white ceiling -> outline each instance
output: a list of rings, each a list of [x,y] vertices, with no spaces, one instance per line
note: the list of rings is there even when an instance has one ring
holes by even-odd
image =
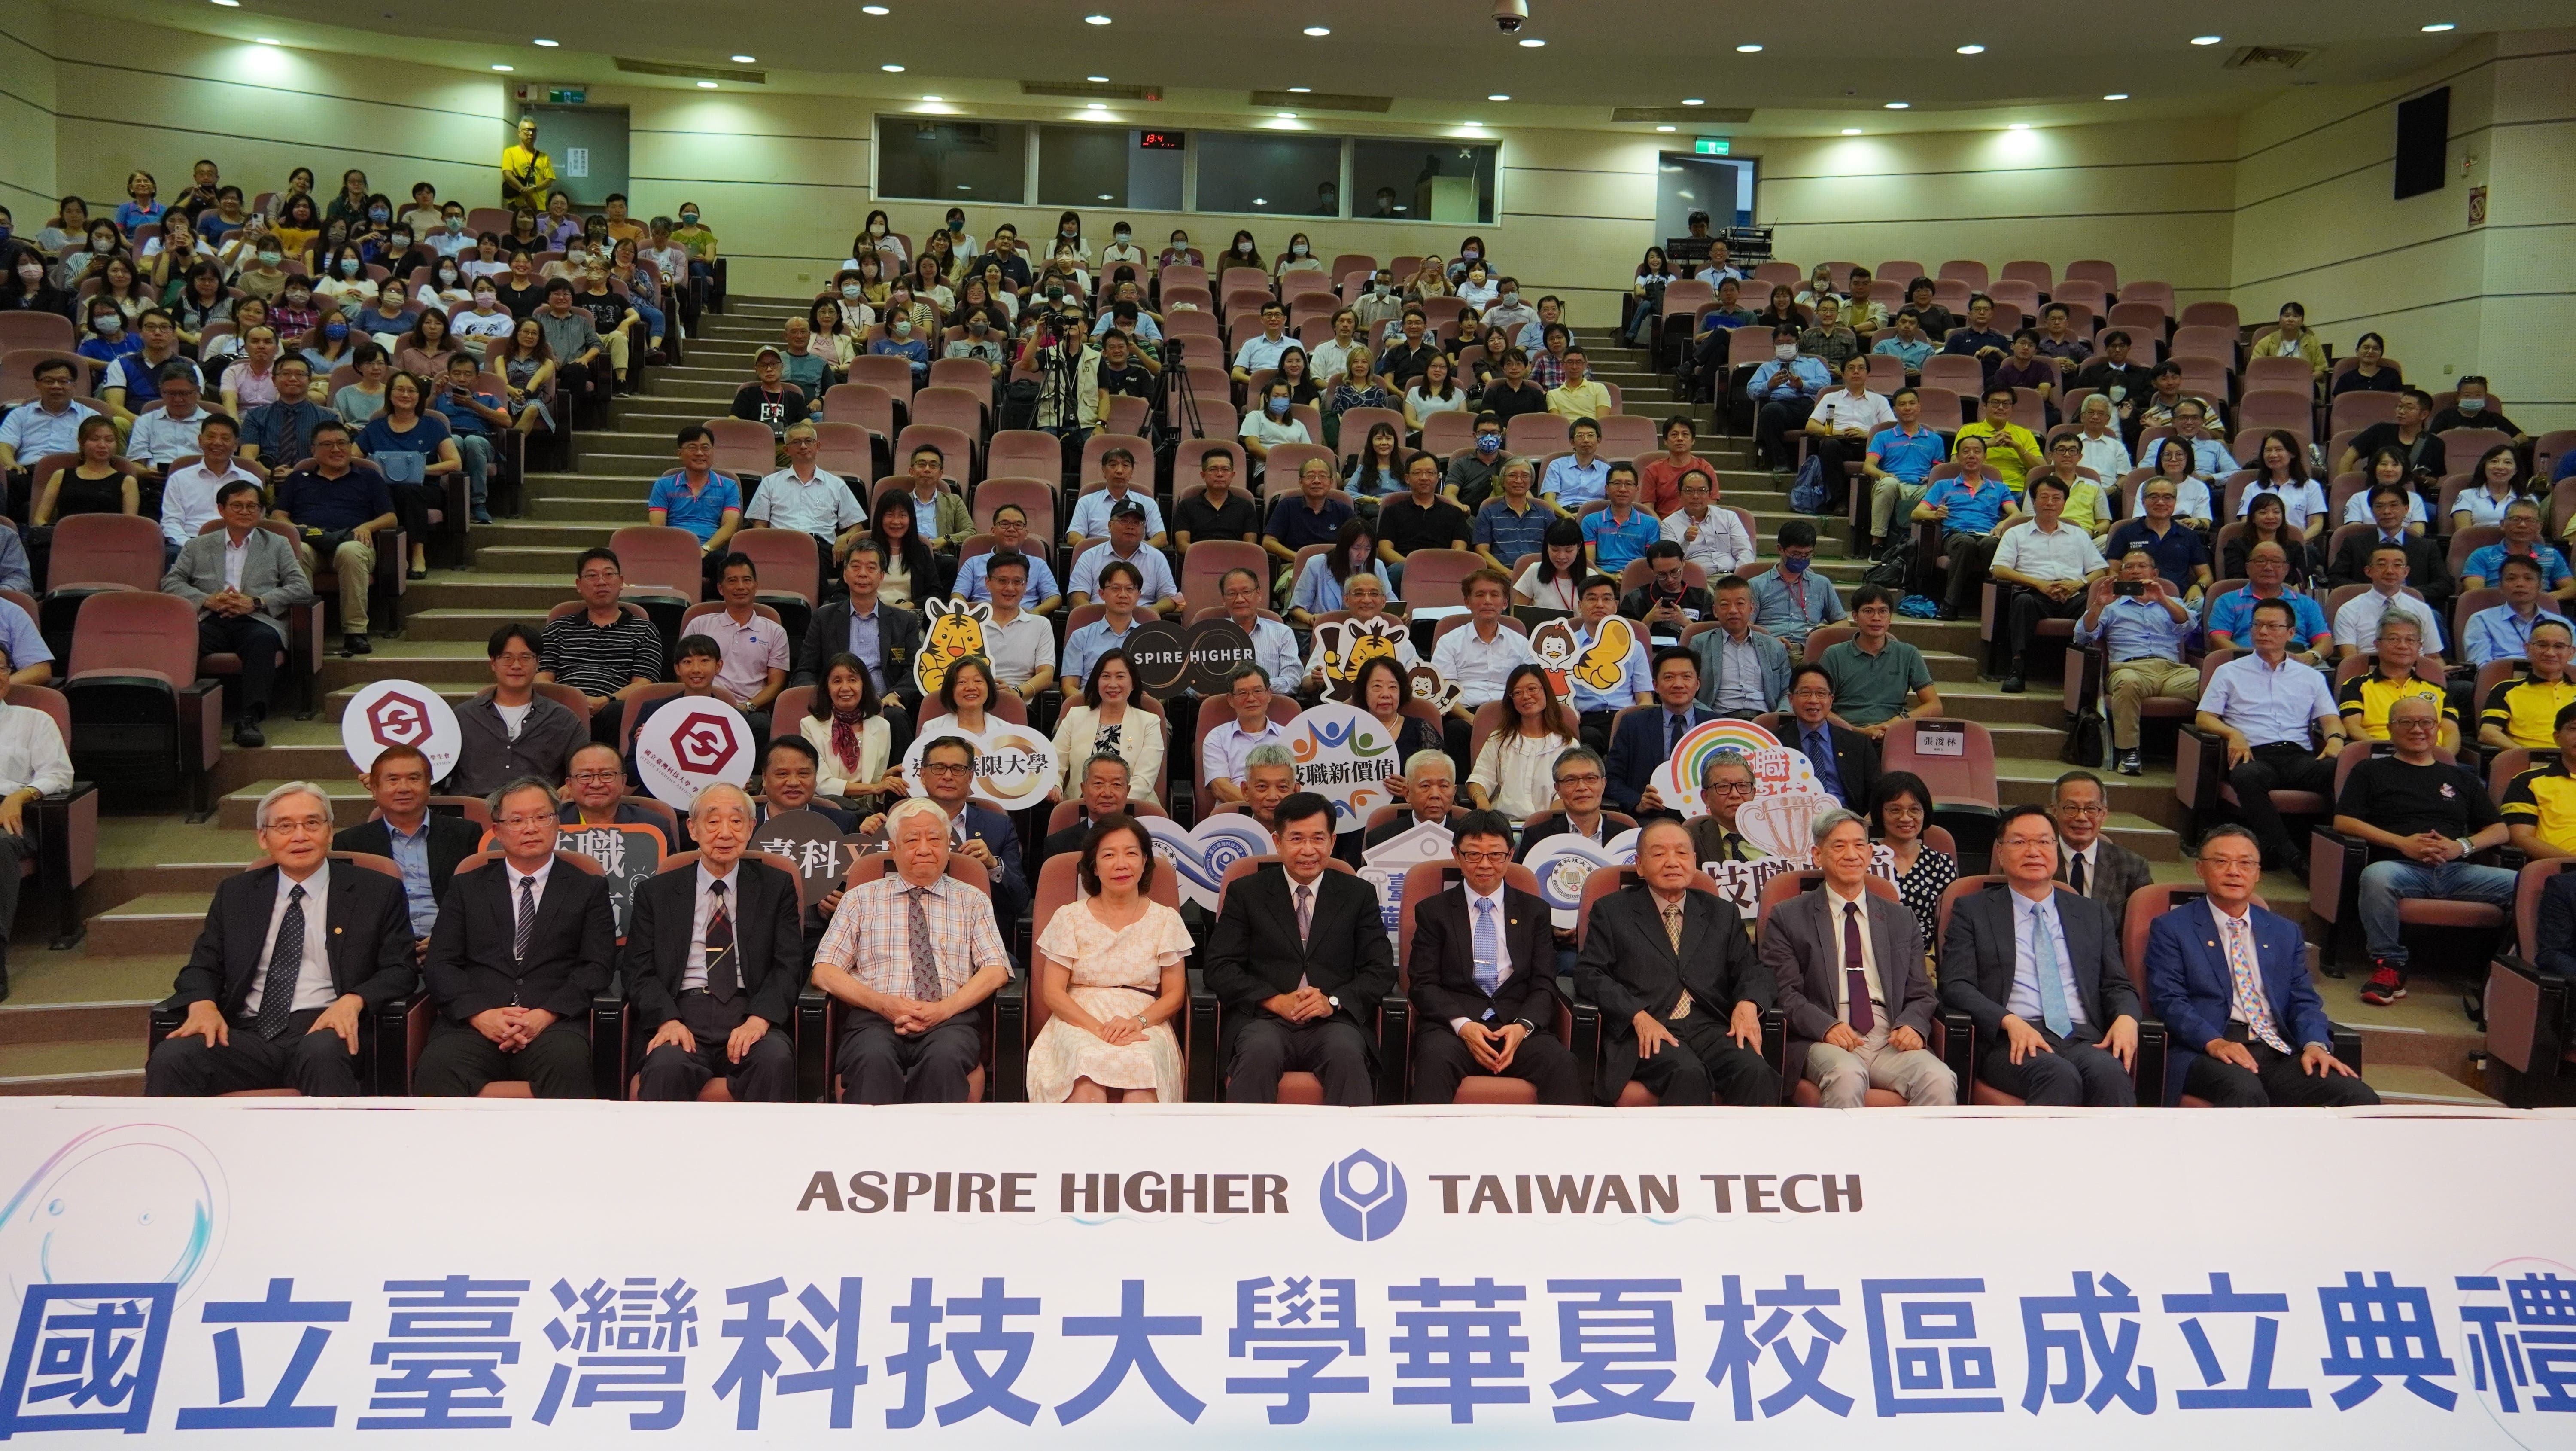
[[[1453,120],[1469,109],[1486,124],[1607,125],[1613,105],[1676,105],[1688,98],[1757,110],[1753,131],[1864,114],[1913,129],[2000,107],[2046,107],[2056,120],[2118,118],[2105,93],[2127,93],[2135,114],[2223,114],[2245,110],[2291,85],[2393,80],[2433,63],[2480,31],[2576,24],[2576,2],[2506,5],[2497,0],[2280,0],[2254,7],[2225,0],[2081,7],[1918,0],[1904,7],[1714,7],[1702,0],[1528,0],[1527,48],[1496,30],[1489,0],[1308,0],[1295,6],[1234,0],[883,0],[888,16],[864,16],[858,0],[792,5],[703,4],[703,0],[462,0],[386,9],[387,0],[245,0],[233,9],[197,0],[71,0],[78,6],[226,36],[361,31],[440,44],[439,63],[477,70],[499,63],[551,79],[690,86],[617,74],[610,56],[737,70],[732,54],[752,54],[772,89],[999,100],[1021,81],[1080,81],[1089,76],[1202,93],[1288,87],[1403,98],[1394,117]],[[2247,45],[2315,47],[2317,54],[2295,73],[2230,71],[2223,63]],[[1891,99],[1911,103],[1903,116],[1881,109]]]

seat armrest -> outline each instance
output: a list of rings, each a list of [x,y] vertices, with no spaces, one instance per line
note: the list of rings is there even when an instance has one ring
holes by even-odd
[[[1553,980],[1567,1018],[1567,1044],[1580,1069],[1587,1075],[1597,1076],[1602,1040],[1601,1015],[1597,1005],[1577,998],[1573,985],[1560,974]]]
[[[1024,982],[1016,975],[993,994],[988,1003],[992,1017],[991,1050],[995,1061],[987,1081],[986,1102],[1023,1102],[1026,1098],[1027,1039],[1026,1034],[1027,993]]]
[[[1382,1106],[1404,1102],[1408,1080],[1407,1063],[1411,1034],[1412,1009],[1409,999],[1399,994],[1390,994],[1380,1002],[1377,1018],[1377,1045],[1378,1069],[1374,1101]]]
[[[1956,1076],[1962,1096],[1969,1093],[1975,1080],[1976,1029],[1973,1019],[1963,1011],[1943,1008],[1936,1016],[1935,1026],[1942,1036],[1941,1055]]]
[[[1760,1016],[1761,1056],[1776,1074],[1785,1078],[1786,1026],[1785,1011],[1776,1007],[1763,1010]],[[1784,1082],[1783,1093],[1788,1090]]]
[[[183,1025],[187,1014],[187,1005],[176,994],[151,1006],[148,1017],[147,1053]]]
[[[2494,954],[2484,992],[2487,1021],[2486,1046],[2497,1061],[2516,1072],[2542,1078],[2556,1078],[2565,1048],[2571,985],[2568,980],[2542,971],[2526,958],[2510,951]]]
[[[1189,997],[1187,1010],[1189,1014],[1187,1077],[1189,1101],[1218,1102],[1219,1074],[1218,1058],[1221,1027],[1220,1005],[1214,994],[1205,987],[1201,969],[1189,969],[1188,974]]]
[[[2224,742],[2199,728],[2194,722],[2186,721],[2181,725],[2177,739],[2176,792],[2179,800],[2194,817],[2191,835],[2197,835],[2198,815],[2216,805],[2221,771],[2225,758]]]
[[[2335,1057],[2359,1074],[2363,1067],[2363,1038],[2357,1029],[2341,1025],[2330,1025],[2330,1047]]]
[[[2371,854],[2364,842],[2335,830],[2330,824],[2320,824],[2312,827],[2309,880],[2309,911],[2312,919],[2325,925],[2329,932],[2343,921],[2345,905],[2354,899],[2361,869]],[[2331,961],[2333,944],[2329,936],[2323,943]]]
[[[795,1050],[797,1098],[800,1102],[830,1102],[829,1076],[831,1057],[828,1026],[831,997],[809,982],[799,994],[793,1008],[792,1039]]]
[[[193,776],[207,771],[220,758],[222,724],[222,682],[214,678],[200,678],[178,689],[178,745],[183,773]]]
[[[360,1014],[360,1081],[370,1093],[382,1096],[403,1096],[409,1093],[409,1063],[414,1044],[414,1013],[422,1015],[416,1031],[425,1040],[428,1024],[427,994],[416,990]]]
[[[2147,1018],[2140,1021],[2134,1067],[2137,1101],[2143,1104],[2159,1105],[2163,1103],[2170,1052],[2170,1032],[2160,1019]]]
[[[603,1100],[614,1101],[623,1098],[624,1068],[624,1047],[627,1010],[623,990],[622,975],[613,974],[610,983],[592,999],[589,1028],[595,1093]]]

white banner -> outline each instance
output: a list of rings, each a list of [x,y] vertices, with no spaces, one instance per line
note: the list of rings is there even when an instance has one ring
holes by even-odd
[[[603,1104],[12,1099],[0,1108],[0,1312],[8,1316],[0,1434],[43,1446],[128,1446],[136,1433],[214,1448],[385,1445],[633,1446],[635,1430],[697,1432],[682,1445],[816,1446],[893,1431],[937,1446],[1569,1448],[1635,1437],[1746,1446],[2510,1448],[2576,1441],[2576,1257],[2564,1209],[2576,1191],[2576,1119],[2475,1112],[1520,1111],[969,1106],[917,1109]]]

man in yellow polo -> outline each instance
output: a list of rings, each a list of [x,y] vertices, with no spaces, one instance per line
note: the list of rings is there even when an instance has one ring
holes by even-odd
[[[2527,648],[2531,673],[2499,683],[2490,693],[2483,709],[2480,745],[2498,749],[2517,746],[2536,749],[2554,745],[2556,724],[2564,708],[2576,702],[2576,681],[2568,676],[2570,657],[2576,657],[2576,635],[2565,622],[2544,618],[2533,625]]]
[[[516,144],[505,149],[501,160],[502,198],[504,205],[511,208],[524,207],[541,215],[545,212],[552,187],[556,179],[552,161],[536,145],[538,127],[534,117],[522,117],[518,123]]]
[[[2518,775],[2507,785],[2498,808],[2509,829],[2511,845],[2531,860],[2576,857],[2576,773],[2571,773],[2567,760],[2576,750],[2576,704],[2561,709],[2555,724],[2555,736],[2560,758]]]

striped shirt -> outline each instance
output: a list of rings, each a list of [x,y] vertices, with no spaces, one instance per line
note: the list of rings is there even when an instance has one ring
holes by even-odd
[[[892,998],[915,999],[907,893],[913,885],[891,870],[884,877],[847,890],[816,952],[816,962],[842,966],[862,985]],[[1010,963],[988,897],[943,874],[921,903],[930,933],[941,999],[957,993],[980,968],[996,964],[1009,971]]]
[[[621,611],[617,621],[604,628],[592,625],[584,611],[548,623],[542,635],[541,666],[559,683],[569,685],[589,695],[607,696],[627,687],[636,677],[658,681],[663,673],[660,637],[649,621]]]

